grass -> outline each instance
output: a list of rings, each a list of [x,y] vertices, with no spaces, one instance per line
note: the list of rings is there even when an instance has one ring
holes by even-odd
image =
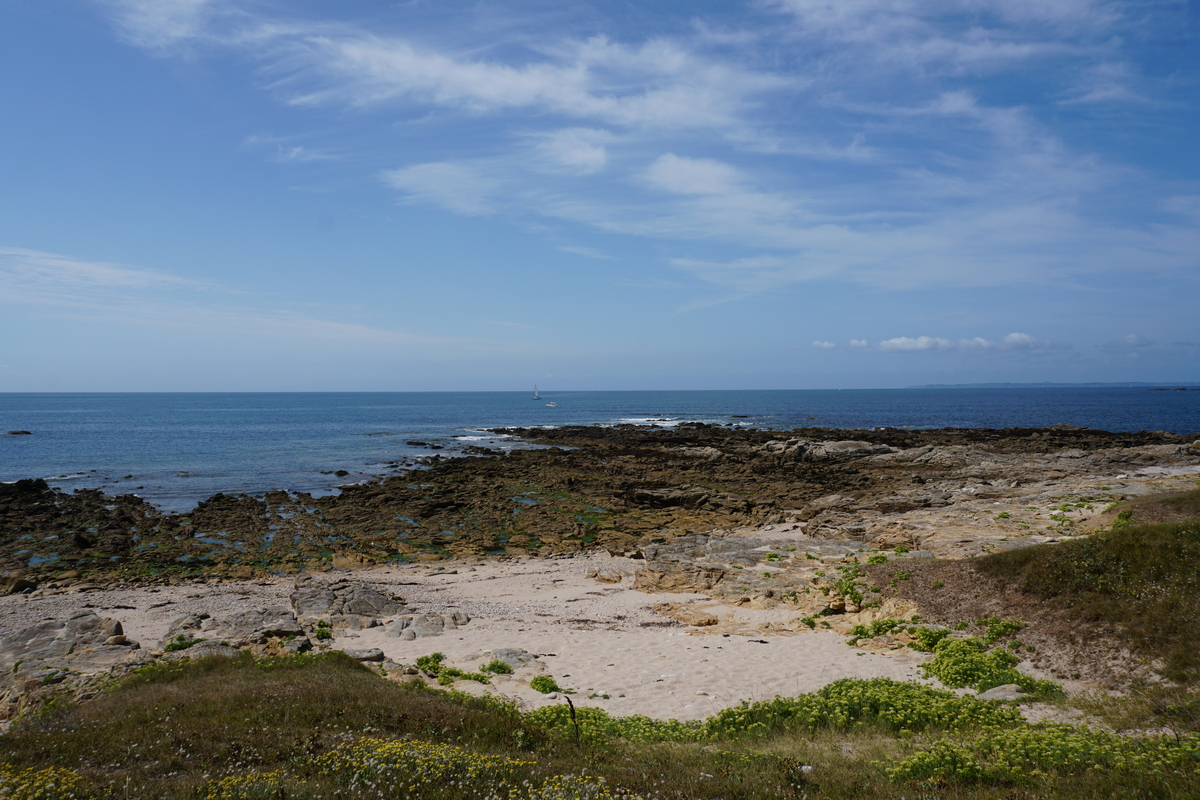
[[[978,558],[975,563],[981,573],[1014,581],[1023,592],[1059,606],[1080,621],[1102,627],[1120,629],[1144,658],[1160,664],[1163,676],[1175,682],[1195,683],[1200,674],[1200,613],[1200,520],[1131,525],[1076,541],[1060,543],[1051,547],[1031,547]]]
[[[293,798],[397,798],[529,800],[619,798],[828,798],[834,800],[899,798],[1061,798],[1065,800],[1140,797],[1180,800],[1200,794],[1197,764],[1200,736],[1180,727],[1169,736],[1130,738],[1081,728],[1025,725],[1011,704],[984,702],[908,682],[841,680],[814,694],[743,704],[703,721],[686,723],[609,716],[597,709],[550,706],[525,715],[506,702],[389,681],[340,653],[256,661],[248,657],[177,662],[147,668],[86,704],[64,704],[18,724],[0,740],[0,796],[51,798]],[[1159,702],[1159,714],[1188,715],[1192,710],[1175,702]]]

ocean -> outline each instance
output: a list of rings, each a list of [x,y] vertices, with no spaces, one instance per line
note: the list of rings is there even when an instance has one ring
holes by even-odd
[[[1182,434],[1200,430],[1200,391],[1148,391],[1144,388],[1071,388],[1006,388],[845,390],[570,392],[541,391],[541,399],[515,392],[359,393],[0,394],[0,482],[41,477],[58,489],[100,488],[111,494],[135,493],[167,511],[188,511],[199,501],[218,493],[256,493],[275,489],[330,494],[343,485],[395,473],[434,453],[450,457],[470,446],[513,448],[524,444],[486,431],[490,428],[634,423],[668,426],[691,422],[784,430],[807,427],[856,428],[1043,427],[1059,423],[1112,431],[1162,430]],[[31,435],[1,435],[8,430],[29,430]]]

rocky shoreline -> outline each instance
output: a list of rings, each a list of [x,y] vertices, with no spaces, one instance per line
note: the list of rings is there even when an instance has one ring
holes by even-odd
[[[154,660],[201,655],[279,655],[332,646],[373,662],[398,679],[418,678],[410,663],[436,645],[465,674],[494,652],[525,651],[522,669],[545,672],[551,668],[535,651],[574,635],[571,673],[599,686],[610,679],[592,663],[618,639],[639,652],[667,648],[654,658],[698,659],[684,684],[698,697],[721,685],[719,706],[741,699],[736,658],[716,672],[721,642],[753,645],[798,638],[761,664],[781,685],[800,679],[796,660],[824,641],[803,679],[820,681],[832,669],[911,677],[922,657],[906,649],[903,632],[857,639],[856,650],[834,645],[860,625],[920,613],[930,622],[949,625],[984,616],[1019,614],[1030,622],[1028,671],[1064,680],[1088,667],[1092,688],[1116,686],[1148,670],[1116,642],[1074,640],[1056,627],[1053,609],[1025,608],[969,569],[969,558],[986,553],[1067,540],[1110,526],[1120,502],[1153,493],[1193,489],[1200,480],[1200,437],[1155,433],[1117,434],[1060,426],[1041,430],[837,431],[753,432],[698,424],[672,429],[641,427],[510,430],[543,448],[441,460],[401,476],[346,488],[340,497],[315,498],[278,491],[255,497],[216,495],[186,514],[163,514],[134,496],[108,497],[92,489],[63,494],[34,479],[0,486],[0,563],[5,569],[0,627],[0,719],[18,716],[62,689],[83,699],[113,676]],[[655,704],[663,715],[704,715],[717,706],[660,694],[662,678],[629,676],[620,697]],[[714,647],[663,640],[652,631],[664,627],[714,641]],[[546,702],[535,692],[521,702]]]
[[[55,577],[61,581],[166,580],[183,576],[236,578],[461,558],[551,555],[598,549],[630,554],[686,536],[790,524],[810,539],[925,550],[938,557],[960,558],[996,548],[1000,539],[1029,543],[1075,532],[1090,519],[1087,514],[1139,489],[1121,481],[1154,470],[1166,472],[1200,466],[1200,434],[1181,436],[1164,432],[1110,433],[1061,425],[1046,429],[947,429],[930,431],[801,429],[794,431],[743,430],[698,424],[667,429],[650,426],[584,427],[503,430],[543,447],[502,453],[482,450],[466,458],[432,458],[427,467],[344,489],[339,496],[315,497],[278,490],[255,496],[217,494],[183,514],[163,513],[134,495],[108,496],[97,490],[56,491],[38,479],[0,485],[0,570],[12,592]],[[1086,498],[1068,505],[1050,502],[1078,488]]]

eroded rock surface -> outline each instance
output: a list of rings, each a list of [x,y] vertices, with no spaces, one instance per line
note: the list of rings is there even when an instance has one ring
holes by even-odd
[[[138,643],[127,638],[119,620],[98,616],[94,611],[80,610],[65,620],[49,620],[21,630],[0,640],[0,720],[6,720],[25,710],[28,705],[49,696],[64,682],[78,684],[90,677],[107,673],[116,668],[137,665],[150,659]]]

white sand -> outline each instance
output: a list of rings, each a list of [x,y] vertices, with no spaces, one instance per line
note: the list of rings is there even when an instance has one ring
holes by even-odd
[[[421,565],[365,570],[347,575],[403,597],[415,614],[462,608],[473,620],[440,636],[405,641],[388,635],[380,627],[341,635],[330,644],[339,649],[379,648],[394,661],[410,665],[420,656],[442,651],[448,663],[470,672],[487,661],[486,652],[498,648],[522,649],[537,655],[539,659],[510,677],[498,676],[491,687],[462,680],[455,687],[470,692],[488,691],[514,699],[524,708],[563,702],[561,697],[544,695],[528,688],[529,677],[548,673],[563,687],[575,690],[571,700],[578,706],[597,705],[616,715],[641,714],[657,718],[699,719],[740,702],[813,691],[841,677],[888,677],[900,680],[916,679],[923,655],[900,650],[898,655],[874,655],[847,646],[842,635],[822,630],[792,634],[705,634],[704,629],[679,626],[650,608],[657,602],[694,602],[725,620],[741,623],[748,633],[759,623],[795,615],[795,611],[757,611],[721,606],[699,595],[642,593],[631,588],[632,574],[639,562],[594,553],[585,557],[473,563],[445,562],[439,575]],[[0,598],[0,636],[42,619],[61,618],[84,606],[121,620],[129,637],[153,648],[176,616],[202,611],[220,617],[248,608],[288,604],[292,579]],[[602,584],[585,576],[596,568],[617,568],[628,574],[619,584]]]

